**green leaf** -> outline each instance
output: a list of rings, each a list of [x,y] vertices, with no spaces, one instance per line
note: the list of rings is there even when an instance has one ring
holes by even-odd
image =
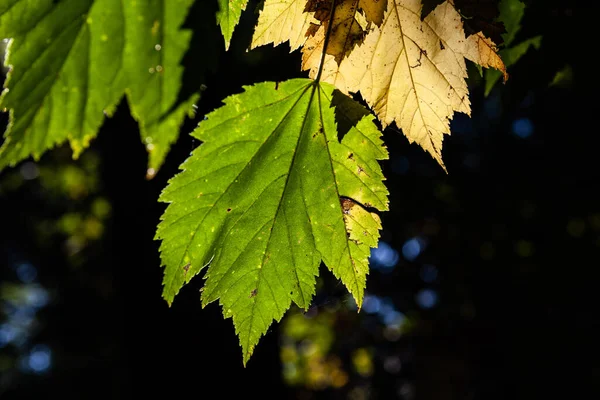
[[[235,27],[239,22],[242,12],[245,10],[248,0],[218,0],[219,6],[219,10],[217,13],[217,21],[221,28],[221,30],[225,40],[225,46],[228,50]]]
[[[95,136],[106,115],[110,115],[127,89],[131,108],[140,125],[143,140],[150,145],[150,168],[156,170],[162,162],[169,145],[176,139],[183,118],[198,95],[192,95],[185,99],[177,99],[181,76],[180,61],[189,43],[189,33],[178,30],[193,0],[170,1],[167,8],[164,1],[146,0],[134,2],[114,0],[4,0],[0,6],[0,38],[11,38],[5,62],[10,68],[0,102],[0,108],[10,111],[10,121],[0,153],[0,169],[31,156],[37,159],[47,150],[68,140],[76,158]]]
[[[119,0],[65,0],[56,4],[50,0],[9,0],[0,5],[0,37],[12,38],[5,63],[11,66],[0,102],[0,107],[10,109],[10,122],[0,154],[0,169],[8,164],[12,165],[32,155],[37,159],[46,150],[69,139],[76,157],[95,135],[104,118],[103,111],[110,113],[125,90],[121,65],[123,41],[123,16]],[[101,63],[90,63],[95,59],[101,59]]]
[[[526,40],[513,47],[501,50],[499,53],[507,68],[515,64],[527,51],[531,46],[538,50],[540,46],[542,38],[540,35]],[[485,96],[488,96],[496,82],[503,76],[499,71],[490,69],[485,69]]]
[[[524,15],[526,5],[520,0],[503,0],[498,4],[499,14],[499,21],[503,22],[506,32],[502,36],[505,46],[510,46],[521,27],[520,23]]]
[[[557,71],[549,85],[549,87],[568,87],[572,84],[573,78],[573,71],[571,65],[566,65],[558,71]]]
[[[186,115],[193,116],[192,106],[199,98],[197,92],[182,99],[178,98],[182,85],[183,66],[182,59],[189,45],[192,31],[180,29],[194,0],[146,0],[125,2],[126,29],[125,34],[128,39],[125,46],[125,65],[128,72],[127,93],[132,114],[139,123],[141,136],[149,155],[148,177],[152,177],[161,165],[171,145],[178,138],[180,126]]]
[[[539,49],[542,37],[538,36],[525,40],[514,46],[510,47],[521,27],[521,21],[524,15],[526,6],[521,0],[502,0],[499,4],[499,8],[500,14],[498,18],[504,25],[507,31],[502,35],[504,42],[505,48],[498,52],[507,68],[515,64],[527,51],[531,47]],[[485,96],[488,96],[494,86],[501,77],[501,73],[495,70],[489,69],[485,69]]]
[[[209,114],[192,135],[203,142],[181,166],[183,171],[170,180],[159,201],[170,203],[161,219],[156,236],[161,241],[160,252],[165,271],[163,295],[170,305],[182,286],[208,266],[202,298],[203,307],[219,298],[225,317],[232,317],[243,351],[244,364],[248,361],[256,344],[274,320],[279,321],[293,302],[306,310],[315,292],[315,280],[321,260],[348,289],[360,307],[364,292],[370,248],[376,246],[381,226],[379,217],[369,209],[388,210],[387,190],[378,160],[388,158],[379,131],[363,108],[334,90],[333,86],[304,79],[295,79],[280,83],[267,82],[244,88],[246,92],[226,98],[224,106]],[[344,138],[339,142],[337,126]]]

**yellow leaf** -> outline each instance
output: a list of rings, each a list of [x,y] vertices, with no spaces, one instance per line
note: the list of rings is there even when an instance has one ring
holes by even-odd
[[[303,45],[303,65],[318,65],[322,56],[326,33],[330,32],[326,53],[332,55],[338,63],[353,49],[356,44],[362,41],[371,22],[378,25],[382,22],[385,9],[386,0],[337,0],[333,17],[331,13],[332,0],[266,0],[260,15],[251,46],[253,48],[270,43],[277,45],[286,41],[290,42],[291,51]]]
[[[387,9],[382,24],[373,28],[362,44],[358,46],[338,65],[330,55],[325,58],[321,80],[332,83],[345,93],[359,92],[376,113],[384,127],[395,122],[411,142],[416,142],[433,156],[445,170],[441,153],[443,134],[449,134],[449,122],[456,110],[470,115],[465,57],[485,67],[493,67],[502,71],[507,78],[504,65],[497,53],[495,44],[480,33],[466,38],[460,16],[450,1],[443,2],[421,22],[421,0],[387,0]],[[310,77],[317,77],[319,64],[303,64],[304,69],[310,69]]]
[[[328,9],[327,14],[317,11],[318,19],[323,21],[322,26],[318,26],[309,32],[309,37],[303,49],[303,69],[311,69],[307,66],[319,65],[325,43],[326,33],[330,30],[326,53],[332,55],[338,64],[340,63],[345,55],[349,53],[354,47],[358,43],[363,39],[365,33],[363,29],[355,18],[358,6],[359,0],[340,0],[331,17]],[[331,28],[328,27],[331,22]],[[311,33],[316,30],[316,33]]]
[[[312,25],[307,32],[308,39],[303,47],[303,69],[318,68],[325,44],[325,36],[329,33],[326,54],[332,55],[338,64],[351,52],[356,45],[362,42],[372,22],[378,25],[382,23],[386,4],[386,0],[337,0],[333,15],[331,15],[331,0],[309,0],[305,11],[314,13],[314,17],[321,22],[321,25]]]
[[[289,40],[292,51],[303,46],[302,69],[309,71],[310,77],[333,84],[344,93],[360,93],[376,114],[384,127],[395,122],[411,143],[416,142],[445,168],[442,159],[443,136],[450,133],[450,121],[456,111],[470,115],[470,102],[468,96],[466,58],[486,68],[495,68],[501,71],[507,80],[506,69],[493,42],[480,32],[466,37],[462,21],[451,0],[444,2],[421,21],[421,0],[301,0],[266,0],[252,42],[252,48],[269,43],[278,44]]]
[[[314,18],[314,13],[304,11],[308,0],[265,0],[263,9],[260,13],[257,25],[254,32],[250,48],[254,48],[271,43],[275,46],[289,40],[291,51],[295,50],[304,44],[307,38],[306,34],[311,24],[318,25],[319,21]]]
[[[384,14],[387,7],[387,0],[359,0],[359,7],[365,15],[367,21],[374,22],[379,27],[383,21]]]

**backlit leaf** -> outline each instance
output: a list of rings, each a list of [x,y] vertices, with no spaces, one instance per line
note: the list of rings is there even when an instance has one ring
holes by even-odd
[[[449,133],[449,122],[456,110],[470,115],[465,58],[485,67],[492,67],[506,71],[493,42],[479,33],[465,37],[460,16],[451,2],[446,1],[421,20],[421,0],[388,0],[387,10],[381,27],[376,26],[340,65],[330,56],[326,57],[321,80],[335,84],[343,93],[359,92],[376,113],[384,127],[395,122],[411,142],[416,142],[433,156],[443,166],[441,154],[443,135]],[[310,70],[310,76],[316,77],[320,64],[302,65]]]
[[[170,304],[184,284],[207,267],[202,298],[203,306],[219,299],[226,317],[232,317],[243,351],[244,364],[248,360],[255,346],[274,320],[278,322],[293,302],[306,310],[315,292],[315,279],[321,261],[344,283],[360,307],[364,292],[370,248],[376,246],[381,225],[379,218],[371,209],[387,210],[387,194],[378,160],[388,158],[378,130],[363,108],[347,104],[353,100],[335,95],[333,86],[306,79],[295,79],[278,84],[269,82],[246,88],[246,92],[226,98],[224,106],[211,113],[192,135],[204,142],[182,166],[182,172],[172,178],[159,199],[169,204],[155,236],[161,240],[161,258],[165,267],[164,296]],[[338,139],[338,124],[345,134],[341,143]]]
[[[5,63],[10,69],[0,101],[0,108],[10,111],[10,121],[0,153],[0,169],[31,156],[37,159],[48,149],[68,140],[76,158],[95,136],[106,115],[111,115],[122,96],[127,90],[131,109],[140,126],[142,137],[149,151],[149,176],[161,165],[171,143],[177,138],[180,124],[198,95],[192,95],[179,100],[182,70],[181,60],[190,40],[190,34],[180,29],[193,0],[173,0],[166,6],[164,1],[152,0],[126,1],[108,0],[7,0],[0,3],[0,38],[11,38]]]
[[[225,40],[225,47],[228,49],[235,28],[239,22],[242,12],[245,10],[248,0],[218,0],[219,6],[219,10],[217,14],[217,21],[219,24]]]
[[[264,4],[259,16],[258,22],[253,35],[251,46],[253,48],[271,43],[275,46],[288,41],[292,52],[304,44],[307,38],[306,34],[311,24],[319,26],[319,21],[313,17],[314,13],[304,12],[307,4],[307,0],[265,0]]]

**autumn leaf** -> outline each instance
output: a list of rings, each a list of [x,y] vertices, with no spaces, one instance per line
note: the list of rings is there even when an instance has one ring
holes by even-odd
[[[492,67],[500,70],[506,75],[504,65],[493,42],[479,33],[465,38],[460,16],[451,3],[447,1],[440,5],[422,21],[420,0],[388,0],[386,12],[381,27],[375,26],[362,43],[355,48],[339,65],[331,55],[326,57],[321,79],[334,85],[344,93],[359,92],[376,113],[384,127],[394,122],[411,142],[416,142],[427,151],[444,167],[441,150],[444,134],[449,134],[449,122],[456,110],[470,115],[465,58],[485,67]],[[303,66],[310,69],[310,77],[316,77],[319,67],[317,63]]]
[[[338,63],[359,43],[361,43],[372,24],[378,25],[382,23],[386,5],[385,0],[338,0],[332,14],[332,1],[328,0],[282,0],[266,0],[260,15],[251,46],[253,48],[270,43],[277,45],[289,39],[292,51],[303,45],[303,65],[317,65],[324,51],[333,56]],[[326,36],[328,36],[327,43],[327,49],[324,49]]]
[[[161,257],[165,270],[163,295],[170,304],[182,286],[207,266],[202,294],[203,307],[219,299],[225,317],[232,317],[243,351],[244,364],[249,360],[255,346],[274,320],[278,322],[293,302],[306,310],[315,292],[315,280],[321,261],[344,283],[360,307],[364,294],[370,248],[377,245],[381,225],[379,217],[370,209],[387,210],[387,194],[378,160],[388,158],[378,130],[365,110],[344,95],[334,96],[334,87],[307,79],[297,79],[279,83],[267,82],[244,88],[246,92],[226,98],[224,106],[212,112],[192,135],[203,142],[181,166],[182,172],[172,178],[160,197],[160,201],[169,203],[155,236],[161,240]],[[338,129],[345,131],[344,139],[338,140]]]
[[[338,0],[336,9],[330,10],[319,0],[311,0],[305,9],[301,8],[301,0],[266,0],[252,42],[252,48],[269,43],[276,45],[289,40],[293,50],[304,45],[302,68],[309,71],[310,77],[317,78],[321,70],[320,80],[333,84],[344,93],[360,93],[377,115],[384,128],[394,121],[411,142],[416,142],[444,167],[441,150],[444,134],[449,134],[449,124],[455,110],[471,115],[466,80],[467,74],[465,58],[487,68],[497,68],[507,77],[505,67],[493,42],[480,33],[465,37],[461,17],[450,0],[439,5],[421,21],[421,0],[381,0],[377,10],[384,13],[380,23],[367,24],[364,11],[355,0]],[[321,63],[325,37],[330,34],[323,67]],[[359,30],[351,30],[355,20],[362,31],[361,40],[355,40]],[[343,28],[339,37],[333,33],[335,25]],[[371,10],[368,14],[375,22],[379,22],[373,15],[379,15]],[[319,20],[332,21],[331,29],[325,29],[328,24]]]
[[[500,45],[503,40],[503,36],[507,31],[502,21],[498,20],[499,12],[499,4],[500,0],[453,0],[454,6],[460,14],[463,22],[466,35],[476,34],[480,32],[484,35],[492,40],[496,45]]]
[[[307,32],[312,25],[319,25],[319,21],[314,18],[314,12],[304,12],[307,5],[307,0],[265,0],[252,39],[250,48],[254,48],[271,43],[275,46],[288,41],[292,52],[306,43],[307,36]]]
[[[331,8],[332,2],[327,0],[310,0],[305,11],[314,13],[315,18],[320,21],[320,25],[313,24],[307,33],[309,37],[304,46],[303,53],[303,65],[318,65],[320,58],[325,50],[325,53],[333,56],[338,64],[351,52],[356,45],[362,42],[372,22],[377,25],[382,24],[386,1],[362,0],[338,0],[331,16]],[[327,36],[327,49],[324,48]]]

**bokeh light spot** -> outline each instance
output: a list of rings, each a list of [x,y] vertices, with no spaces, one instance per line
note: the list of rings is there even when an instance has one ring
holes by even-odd
[[[421,253],[424,249],[426,245],[425,240],[419,237],[414,237],[416,238],[412,238],[405,242],[402,248],[402,256],[409,261],[414,261]]]
[[[534,248],[533,244],[529,241],[525,240],[520,240],[516,243],[515,248],[515,250],[517,254],[521,257],[528,257],[532,256],[534,252]]]
[[[28,372],[38,374],[42,374],[46,372],[50,369],[51,365],[51,351],[49,347],[45,345],[35,345],[29,353],[21,358],[19,364],[21,371]]]
[[[32,180],[38,177],[39,175],[39,170],[37,166],[34,162],[25,162],[20,168],[20,172],[23,179],[28,180]]]
[[[513,122],[512,126],[512,130],[513,134],[520,138],[524,139],[528,138],[533,134],[534,128],[532,121],[528,118],[519,118]]]
[[[370,314],[377,313],[380,311],[381,303],[379,297],[372,295],[365,295],[363,302],[363,306],[362,307],[364,311]]]
[[[37,270],[32,264],[28,263],[21,263],[17,265],[16,270],[17,279],[24,283],[32,283],[37,277]]]
[[[437,304],[438,300],[438,296],[436,292],[431,289],[422,289],[417,293],[416,297],[416,301],[418,305],[422,308],[427,309],[433,308]]]
[[[380,241],[377,248],[371,249],[371,258],[372,266],[377,269],[383,272],[388,272],[392,270],[397,263],[399,259],[399,255],[397,251],[388,244],[386,242]]]

